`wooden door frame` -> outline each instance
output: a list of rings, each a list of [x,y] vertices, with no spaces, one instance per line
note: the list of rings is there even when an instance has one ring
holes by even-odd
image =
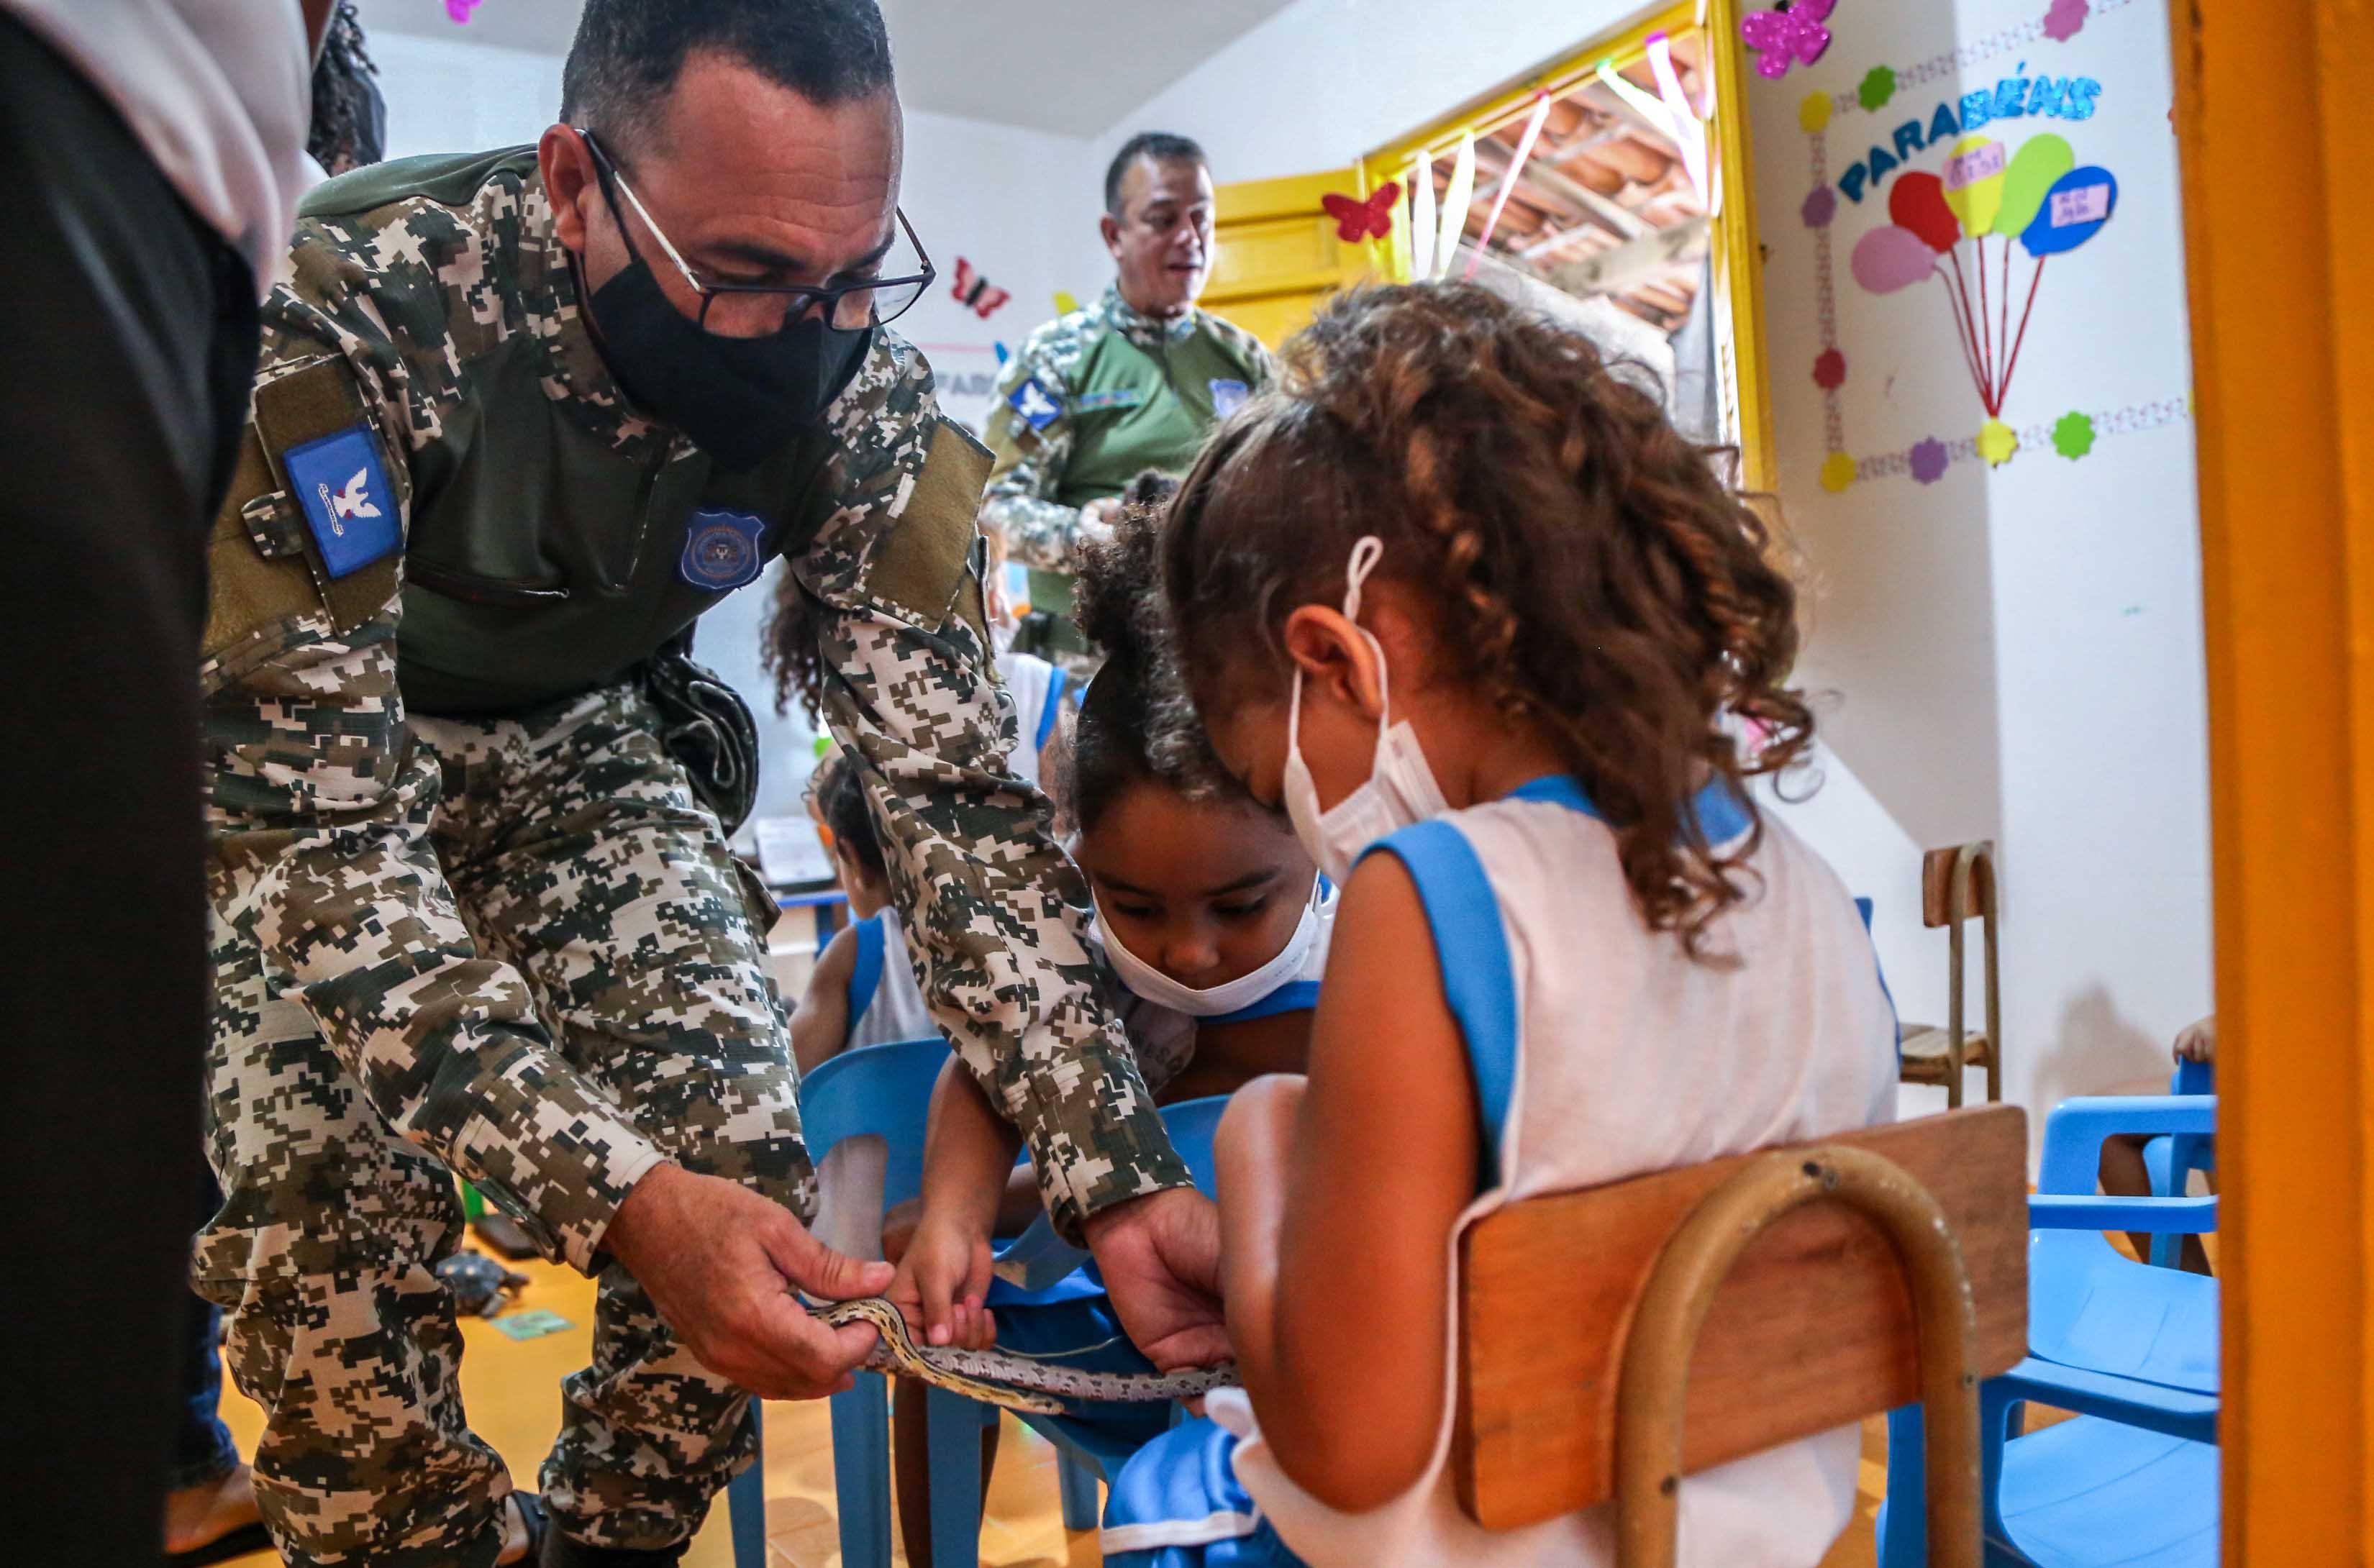
[[[2172,0],[2172,19],[2196,399],[2209,709],[2220,1060],[2225,1388],[2223,1443],[2224,1561],[2231,1565],[2374,1562],[2374,1470],[2368,1440],[2374,1389],[2367,1283],[2373,1235],[2374,983],[2374,219],[2355,182],[2374,159],[2374,11],[2360,0]]]

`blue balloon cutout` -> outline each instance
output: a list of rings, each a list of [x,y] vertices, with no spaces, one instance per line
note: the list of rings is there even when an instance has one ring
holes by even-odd
[[[2099,166],[2085,166],[2071,170],[2053,182],[2035,217],[2020,236],[2022,245],[2034,256],[2039,258],[2074,250],[2096,235],[2114,211],[2117,196],[2116,178]]]
[[[993,342],[993,345],[998,363],[1002,366],[1008,362],[1010,356],[1007,345],[1002,342]]]

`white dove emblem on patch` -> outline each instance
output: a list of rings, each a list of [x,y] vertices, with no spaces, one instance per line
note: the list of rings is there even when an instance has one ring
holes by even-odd
[[[339,518],[361,520],[382,517],[382,510],[370,500],[366,487],[367,469],[358,469],[336,494],[329,497],[334,531],[342,536],[345,531],[334,520]]]
[[[1034,380],[1025,382],[1019,390],[1017,409],[1026,420],[1036,426],[1050,420],[1061,411]]]

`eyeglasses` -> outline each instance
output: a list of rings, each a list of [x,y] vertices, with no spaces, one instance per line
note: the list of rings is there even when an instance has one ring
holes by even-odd
[[[631,255],[641,260],[618,209],[617,197],[622,194],[700,302],[696,321],[704,330],[727,337],[766,336],[817,310],[836,329],[855,330],[888,322],[909,310],[937,277],[902,210],[894,213],[911,258],[898,256],[903,275],[865,277],[842,285],[793,286],[705,280],[687,263],[626,181],[618,166],[588,129],[577,127],[595,162],[605,201]]]

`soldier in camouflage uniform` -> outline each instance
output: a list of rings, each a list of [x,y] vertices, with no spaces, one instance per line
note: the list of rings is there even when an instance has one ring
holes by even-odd
[[[767,359],[729,420],[641,346],[701,360],[711,300],[662,227],[712,233],[746,202],[831,263],[726,301],[778,323],[718,354],[730,372],[801,337],[829,357],[852,298],[864,324],[869,290],[786,298],[782,288],[867,276],[897,190],[897,106],[873,0],[590,0],[569,68],[567,117],[536,149],[388,164],[322,186],[303,207],[288,280],[269,300],[252,424],[209,548],[214,586],[203,651],[216,981],[207,1142],[227,1201],[196,1246],[194,1279],[230,1312],[229,1364],[267,1416],[254,1472],[268,1525],[292,1564],[485,1565],[517,1549],[506,1473],[462,1411],[455,1317],[431,1270],[460,1236],[456,1170],[600,1285],[592,1366],[566,1380],[563,1432],[540,1477],[552,1516],[543,1563],[672,1563],[754,1442],[745,1387],[785,1398],[825,1392],[871,1346],[871,1329],[823,1330],[785,1293],[860,1293],[887,1281],[817,1247],[783,1011],[764,967],[771,905],[727,854],[717,778],[696,767],[657,661],[706,606],[785,555],[805,684],[866,778],[927,993],[962,1057],[1028,1135],[1052,1214],[1129,1275],[1210,1278],[1148,1219],[1193,1200],[1083,948],[1086,893],[1047,835],[1044,800],[1005,772],[1015,723],[991,673],[974,517],[989,456],[935,410],[927,366],[887,332],[858,333],[844,369]],[[851,240],[747,174],[779,146],[802,147],[831,172],[844,230],[851,186],[872,193]]]
[[[1029,614],[1015,645],[1090,674],[1098,661],[1071,619],[1075,550],[1102,526],[1129,481],[1146,468],[1183,474],[1212,426],[1269,380],[1271,357],[1254,336],[1196,306],[1213,254],[1214,193],[1205,157],[1196,143],[1163,133],[1141,133],[1123,145],[1108,169],[1101,230],[1118,268],[1116,281],[1096,303],[1034,330],[1002,374],[986,433],[996,461],[981,517],[1012,557],[1029,568]]]

